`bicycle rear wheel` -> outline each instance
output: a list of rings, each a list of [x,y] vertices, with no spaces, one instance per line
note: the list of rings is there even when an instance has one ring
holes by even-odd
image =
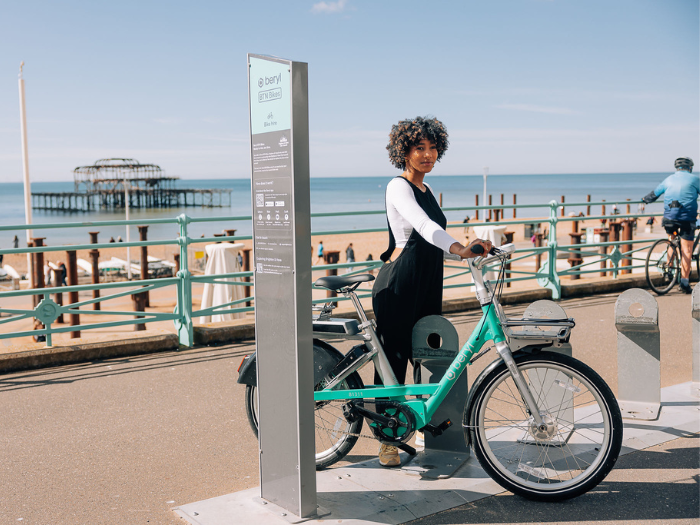
[[[652,245],[647,255],[645,270],[647,283],[652,290],[660,295],[664,294],[672,289],[679,277],[680,273],[680,257],[676,246],[670,241],[666,239],[660,239]]]
[[[363,426],[363,417],[351,423],[346,420],[343,414],[342,407],[347,401],[324,401],[315,403],[315,443],[316,451],[315,456],[316,470],[326,468],[340,460],[347,455],[356,443]],[[246,411],[250,425],[257,438],[258,432],[258,409],[257,386],[247,385],[245,396]],[[357,373],[352,373],[335,390],[356,389],[362,389],[364,385],[361,379]],[[322,390],[322,385],[318,384],[314,390]]]
[[[503,362],[480,383],[474,395],[472,407],[466,407],[464,425],[468,426],[475,454],[485,471],[504,488],[527,498],[546,501],[559,501],[583,494],[601,482],[613,467],[620,452],[623,428],[619,407],[609,387],[590,367],[568,356],[547,352],[532,355],[515,356],[516,364],[524,377],[539,407],[544,426],[538,427],[521,397],[510,373]]]

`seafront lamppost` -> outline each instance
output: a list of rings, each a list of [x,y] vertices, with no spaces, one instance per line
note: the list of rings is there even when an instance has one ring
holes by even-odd
[[[486,206],[488,201],[487,200],[487,179],[489,172],[489,167],[484,167],[483,170],[483,202],[482,206]],[[486,218],[486,210],[484,213],[484,218]]]
[[[27,136],[24,82],[22,72],[24,62],[22,61],[20,65],[19,76],[20,119],[21,131],[21,141],[23,165],[24,196],[25,212],[25,221],[28,226],[32,223],[31,190],[29,176],[28,157]],[[29,279],[29,288],[34,288],[33,275],[31,261],[31,253],[27,253],[27,272]],[[26,229],[26,238],[28,247],[34,232],[30,229]]]

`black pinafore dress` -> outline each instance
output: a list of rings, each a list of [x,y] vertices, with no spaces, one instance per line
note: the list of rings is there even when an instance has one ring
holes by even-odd
[[[405,246],[397,259],[382,266],[373,287],[372,302],[377,324],[377,332],[383,345],[386,355],[399,383],[405,383],[407,364],[412,357],[412,331],[415,324],[422,317],[441,314],[443,283],[443,269],[444,251],[424,239],[417,231],[413,230]],[[444,229],[447,223],[446,218],[429,187],[423,192],[404,177],[397,177],[412,188],[417,202],[428,216],[432,220]],[[395,238],[389,224],[389,247],[381,256],[381,260],[387,263],[395,248]],[[382,383],[375,370],[375,384]]]

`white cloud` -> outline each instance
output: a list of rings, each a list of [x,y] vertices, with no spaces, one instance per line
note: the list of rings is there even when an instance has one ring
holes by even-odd
[[[529,104],[501,104],[494,107],[501,109],[532,112],[567,115],[578,114],[579,112],[567,108],[559,107],[541,106]]]
[[[333,13],[338,13],[344,11],[348,0],[338,0],[334,2],[330,2],[322,1],[317,3],[312,6],[311,11],[314,13],[324,13],[328,14]]]

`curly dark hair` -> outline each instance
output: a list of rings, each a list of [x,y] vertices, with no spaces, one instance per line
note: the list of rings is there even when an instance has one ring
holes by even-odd
[[[386,148],[388,150],[391,163],[398,169],[405,170],[406,166],[405,158],[411,147],[417,145],[421,140],[426,139],[432,142],[436,145],[438,152],[437,161],[440,161],[445,152],[448,148],[449,144],[447,131],[443,123],[433,117],[417,117],[413,119],[403,120],[397,124],[393,125],[389,136],[390,140]]]

